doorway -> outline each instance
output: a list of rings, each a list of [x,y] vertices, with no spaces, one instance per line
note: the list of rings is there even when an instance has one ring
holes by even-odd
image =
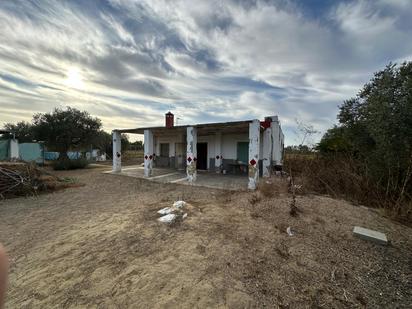
[[[207,149],[207,143],[197,143],[197,169],[202,170],[207,170],[207,156],[208,152]]]

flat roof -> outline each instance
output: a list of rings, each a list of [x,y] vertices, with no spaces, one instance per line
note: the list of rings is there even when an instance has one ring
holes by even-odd
[[[0,129],[0,134],[12,133],[9,131],[4,129]]]
[[[249,124],[254,120],[246,120],[244,121],[225,122],[215,123],[211,123],[188,125],[174,126],[170,128],[164,126],[152,127],[145,127],[130,129],[120,129],[115,131],[122,133],[144,134],[144,130],[151,130],[155,135],[160,134],[164,135],[167,134],[171,134],[186,133],[186,127],[196,127],[198,131],[198,135],[204,135],[213,134],[217,132],[234,133],[246,133],[249,129]]]

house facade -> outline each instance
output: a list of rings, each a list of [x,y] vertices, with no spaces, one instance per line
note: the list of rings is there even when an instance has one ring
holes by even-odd
[[[113,131],[113,172],[121,172],[121,133],[127,133],[144,134],[144,171],[146,177],[151,177],[153,168],[158,167],[186,170],[188,182],[196,181],[198,170],[205,170],[224,174],[235,173],[248,175],[248,188],[255,190],[259,177],[269,177],[272,171],[276,169],[281,169],[283,157],[284,136],[277,116],[267,116],[262,122],[258,119],[243,121],[174,126],[174,114],[169,112],[165,116],[165,127],[147,127]]]

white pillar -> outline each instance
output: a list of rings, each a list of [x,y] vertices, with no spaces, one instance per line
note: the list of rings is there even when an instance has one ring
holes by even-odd
[[[221,173],[222,169],[223,160],[222,153],[222,134],[221,132],[217,132],[215,136],[215,169],[216,173]]]
[[[187,169],[186,167],[187,173],[187,178],[190,183],[196,181],[197,173],[196,165],[197,159],[197,129],[194,127],[187,127],[187,153],[186,157]]]
[[[154,140],[152,131],[148,130],[144,130],[144,176],[147,177],[151,177],[152,175],[153,169],[154,149]]]
[[[276,118],[271,123],[272,146],[272,160],[274,165],[281,165],[282,159],[282,154],[281,137],[281,133],[279,123],[276,116]]]
[[[263,177],[270,177],[271,171],[272,151],[272,134],[270,126],[269,128],[264,129],[263,136],[263,148],[262,167],[263,171],[262,172]]]
[[[259,178],[259,160],[260,138],[260,121],[256,119],[249,124],[249,161],[248,170],[249,168],[248,175],[249,179],[248,188],[252,190],[256,189]]]
[[[113,146],[113,164],[112,171],[115,172],[121,172],[121,133],[115,130],[112,132]]]
[[[9,146],[10,150],[9,149],[10,156],[10,160],[18,160],[19,158],[19,144],[17,139],[12,138],[11,140],[10,138],[10,142]]]

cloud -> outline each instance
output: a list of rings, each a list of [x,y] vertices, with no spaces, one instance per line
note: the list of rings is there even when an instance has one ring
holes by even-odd
[[[343,100],[355,95],[374,72],[384,67],[388,62],[412,59],[412,20],[412,2],[405,0],[376,0],[316,2],[310,3],[295,0],[263,1],[205,1],[176,0],[172,2],[164,0],[52,1],[0,1],[0,112],[0,122],[30,120],[32,113],[49,111],[55,107],[69,105],[85,110],[102,119],[105,129],[158,125],[163,125],[163,113],[172,110],[181,119],[181,123],[195,123],[247,119],[279,114],[285,130],[287,143],[295,143],[296,118],[323,131],[336,122],[337,107]],[[79,72],[72,79],[68,82],[69,72]]]

